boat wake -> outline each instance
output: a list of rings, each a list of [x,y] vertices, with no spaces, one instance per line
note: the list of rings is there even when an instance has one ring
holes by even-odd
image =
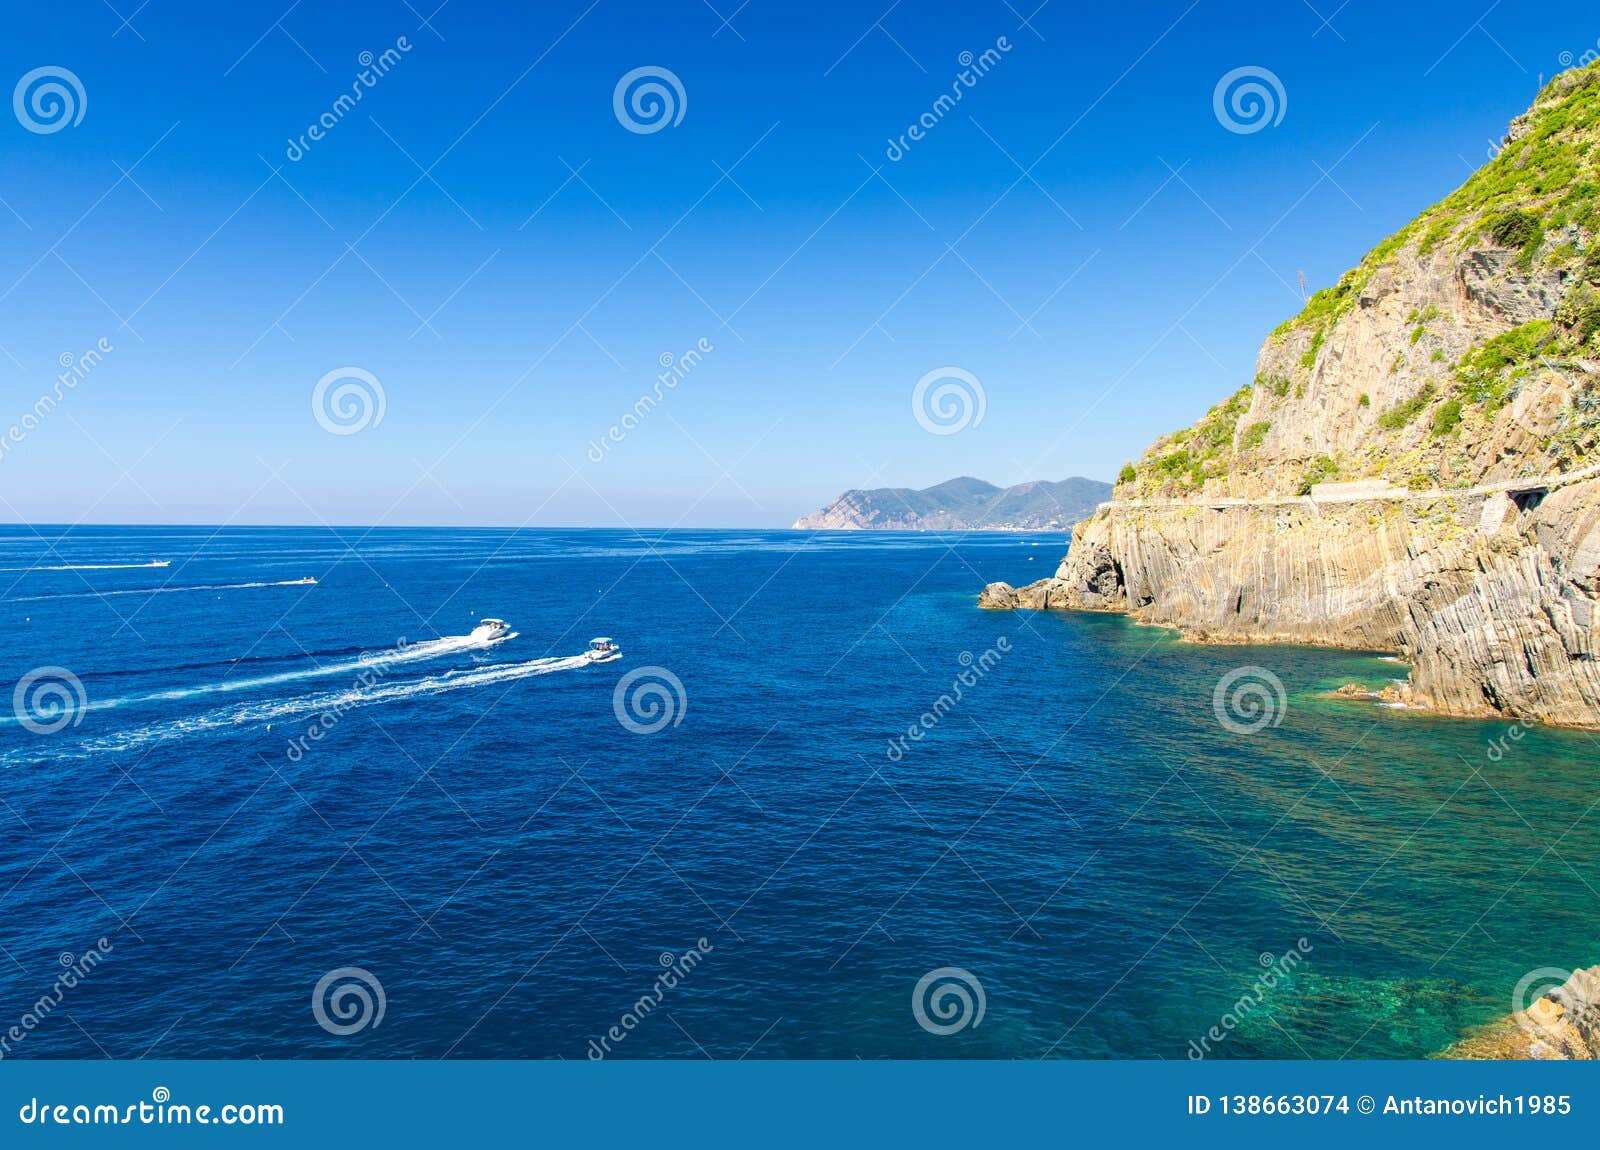
[[[13,602],[48,601],[78,598],[101,598],[130,595],[151,595],[168,593],[240,590],[315,585],[317,581],[312,576],[298,579],[268,582],[264,581],[217,585],[184,585],[98,591],[79,591],[15,597],[4,601]],[[61,568],[61,570],[82,570],[88,568]]]
[[[289,698],[240,703],[187,717],[151,722],[83,741],[66,750],[52,745],[48,759],[86,758],[99,753],[131,751],[216,731],[266,726],[279,721],[314,716],[326,727],[330,716],[341,716],[351,709],[485,687],[588,666],[597,661],[586,654],[488,665],[465,670],[452,670],[401,682],[375,680],[383,665],[372,663],[345,665],[342,670],[367,669],[362,682],[343,689]],[[38,760],[40,755],[31,749],[0,754],[0,766],[8,767]],[[280,677],[255,681],[257,685],[284,680]],[[175,693],[160,693],[146,698],[172,698]]]
[[[148,562],[138,563],[87,564],[41,565],[22,567],[0,568],[3,572],[58,572],[100,570],[120,570],[164,568],[170,565],[170,560],[153,560]]]
[[[244,692],[315,679],[341,676],[354,679],[366,674],[380,676],[393,666],[429,660],[463,652],[486,650],[505,639],[486,640],[467,635],[445,637],[362,654],[356,658],[268,675],[231,679],[189,687],[167,689],[87,702],[77,709],[86,713],[156,702],[179,702],[211,695]],[[0,725],[19,723],[20,719],[0,715]]]

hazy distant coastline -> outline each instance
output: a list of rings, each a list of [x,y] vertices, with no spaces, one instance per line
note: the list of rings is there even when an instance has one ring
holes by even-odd
[[[1057,482],[1035,481],[1002,488],[975,478],[961,477],[921,490],[901,488],[851,489],[818,511],[795,520],[792,528],[806,530],[939,530],[962,531],[993,530],[1032,531],[1066,529],[1091,514],[1100,503],[1111,498],[1112,484],[1076,476]]]

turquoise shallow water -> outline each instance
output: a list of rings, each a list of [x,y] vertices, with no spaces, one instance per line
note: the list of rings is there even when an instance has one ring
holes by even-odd
[[[1059,558],[1059,537],[813,536],[788,532],[77,530],[49,549],[28,529],[0,531],[3,695],[40,667],[70,671],[88,706],[51,734],[0,718],[0,1031],[31,1012],[64,967],[105,937],[107,956],[5,1052],[7,1057],[583,1057],[615,1025],[611,1057],[1185,1057],[1214,1025],[1213,1057],[1417,1057],[1510,1009],[1513,986],[1531,968],[1600,962],[1600,816],[1593,813],[1596,741],[1590,734],[1441,719],[1324,697],[1332,686],[1404,673],[1376,655],[1288,648],[1194,647],[1112,616],[979,612],[973,595],[986,580],[1038,578]],[[311,1008],[320,978],[356,966],[382,986],[383,1018],[346,1036],[328,1031]],[[1216,683],[1246,666],[1277,721],[1250,733],[1218,721]],[[974,1007],[945,1035],[936,997],[912,1009],[919,978],[957,967]],[[518,636],[486,650],[454,644],[483,614],[507,618]],[[618,638],[624,658],[595,666],[572,660],[596,632]],[[683,975],[643,1012],[665,956]],[[1294,965],[1270,989],[1252,989],[1305,939]],[[1247,993],[1255,1004],[1235,1026],[1221,1021]]]

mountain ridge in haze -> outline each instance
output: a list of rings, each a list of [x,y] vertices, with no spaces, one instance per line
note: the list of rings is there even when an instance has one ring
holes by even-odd
[[[1110,498],[1112,485],[1083,477],[1072,477],[1058,482],[1032,481],[1004,488],[965,475],[925,489],[889,488],[848,490],[821,510],[795,520],[793,530],[1063,530],[1092,513],[1098,504]]]

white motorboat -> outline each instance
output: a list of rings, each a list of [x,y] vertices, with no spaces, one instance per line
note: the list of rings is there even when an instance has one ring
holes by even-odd
[[[594,662],[607,661],[613,658],[620,657],[620,649],[613,640],[607,637],[596,637],[590,641],[589,648],[585,653],[590,660]]]
[[[481,643],[492,643],[508,637],[512,631],[509,624],[502,620],[494,618],[485,618],[470,632],[469,636],[473,641]]]

